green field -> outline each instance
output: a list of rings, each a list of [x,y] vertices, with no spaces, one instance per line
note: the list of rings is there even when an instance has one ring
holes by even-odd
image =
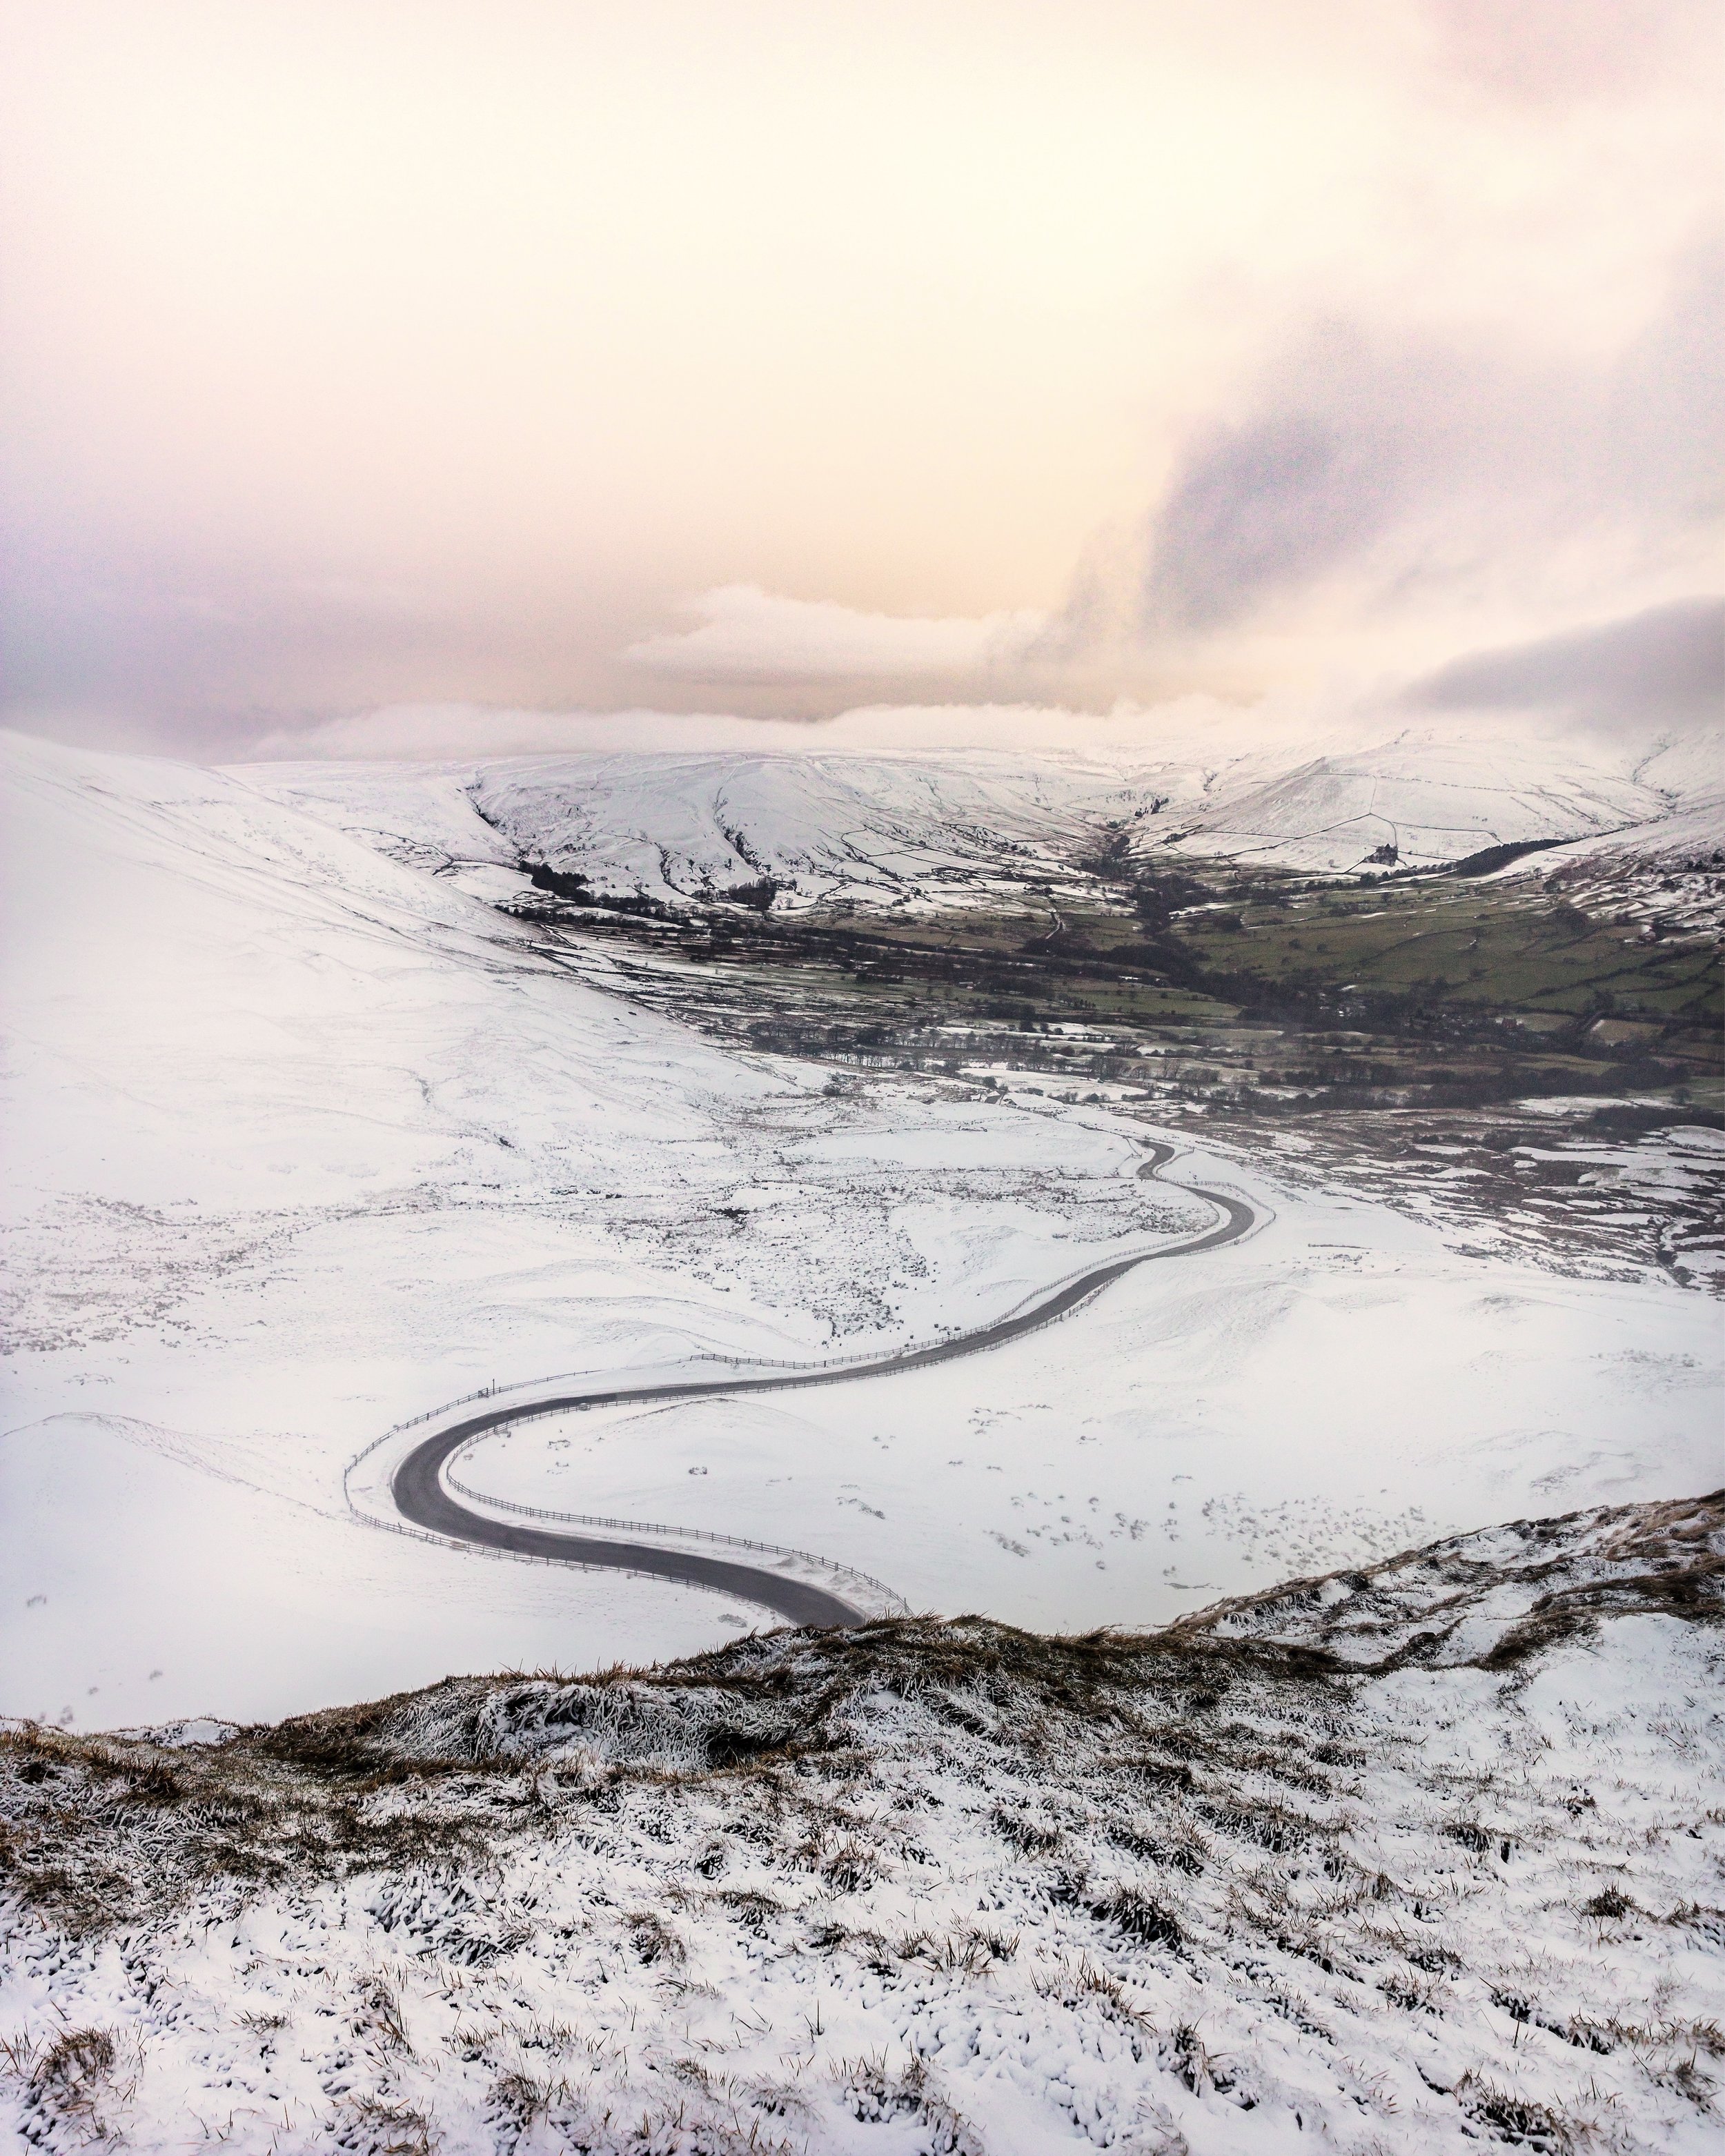
[[[955,1070],[967,1060],[1179,1088],[1199,1097],[1356,1103],[1368,1098],[1451,1101],[1628,1089],[1640,1093],[1715,1086],[1722,1071],[1719,955],[1710,939],[1589,916],[1538,886],[1486,884],[1444,876],[1360,888],[1208,863],[1122,878],[1111,863],[1088,889],[1029,890],[995,906],[889,913],[851,911],[701,923],[611,922],[603,932],[662,946],[700,970],[702,1020],[773,1050]],[[691,1008],[685,973],[677,1007]]]
[[[1347,988],[1428,999],[1458,1009],[1576,1016],[1596,1011],[1625,1019],[1717,1027],[1722,1016],[1719,952],[1705,938],[1669,935],[1656,939],[1527,893],[1445,882],[1353,896],[1328,893],[1263,899],[1178,916],[1173,936],[1209,976],[1247,976],[1266,987]]]

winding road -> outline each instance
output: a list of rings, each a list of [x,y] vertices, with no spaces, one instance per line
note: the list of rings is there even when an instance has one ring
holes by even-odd
[[[445,1486],[442,1471],[452,1455],[470,1440],[507,1423],[566,1410],[792,1389],[845,1383],[931,1366],[995,1348],[1061,1317],[1142,1264],[1212,1250],[1241,1238],[1259,1219],[1252,1205],[1223,1193],[1174,1184],[1206,1199],[1225,1215],[1219,1225],[1190,1241],[1122,1258],[1092,1268],[1014,1316],[938,1343],[840,1367],[599,1389],[520,1401],[460,1418],[420,1441],[396,1469],[391,1486],[396,1507],[406,1520],[440,1536],[524,1555],[654,1576],[727,1593],[768,1608],[795,1625],[848,1627],[865,1620],[863,1614],[825,1589],[735,1560],[646,1544],[565,1533],[488,1517],[470,1510]],[[1158,1142],[1137,1173],[1153,1178],[1175,1157],[1176,1148]]]

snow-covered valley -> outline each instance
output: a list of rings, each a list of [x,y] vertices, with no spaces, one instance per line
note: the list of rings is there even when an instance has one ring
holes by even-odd
[[[1060,1325],[967,1362],[809,1393],[536,1422],[485,1440],[463,1472],[485,1494],[559,1511],[651,1520],[812,1550],[884,1580],[911,1605],[1054,1628],[1163,1621],[1212,1597],[1554,1503],[1681,1494],[1707,1481],[1718,1337],[1705,1301],[1657,1277],[1567,1278],[1306,1177],[1184,1126],[1172,1183],[1142,1180],[1143,1104],[1068,1105],[1041,1087],[846,1080],[793,1059],[729,1051],[594,984],[604,977],[408,851],[432,813],[489,831],[449,774],[330,772],[323,800],[368,803],[368,844],[234,777],[16,743],[11,752],[11,1361],[3,1464],[11,1521],[4,1708],[77,1727],[208,1712],[247,1719],[429,1680],[451,1667],[649,1658],[713,1643],[761,1615],[685,1588],[479,1559],[362,1527],[343,1500],[347,1462],[388,1425],[489,1383],[675,1366],[692,1355],[805,1361],[932,1341],[988,1322],[1100,1255],[1189,1236],[1212,1215],[1181,1183],[1239,1188],[1262,1223],[1240,1246],[1135,1273]],[[270,792],[303,802],[311,783],[295,772]]]
[[[517,1581],[491,1564],[454,1567],[418,1551],[428,1622],[400,1604],[407,1552],[352,1523],[340,1487],[346,1460],[391,1422],[487,1383],[553,1371],[624,1369],[699,1352],[809,1356],[991,1314],[1124,1234],[1178,1229],[1179,1201],[1139,1188],[1132,1138],[1084,1124],[932,1098],[828,1099],[821,1071],[728,1055],[569,979],[534,937],[475,901],[208,773],[20,749],[13,776],[8,1002],[13,1029],[9,1517],[8,1670],[23,1690],[8,1707],[85,1723],[208,1710],[255,1715],[439,1672],[454,1660],[542,1661],[675,1650],[734,1630],[737,1613],[596,1580]],[[218,1585],[235,1513],[263,1503],[274,1524],[249,1527],[231,1602]],[[773,1228],[737,1254],[734,1214],[766,1203]],[[454,1604],[479,1627],[458,1649]]]
[[[7,742],[8,1293],[0,1702],[20,1904],[0,1990],[0,2100],[32,2145],[69,2148],[100,2126],[153,2149],[203,2130],[273,2148],[1271,2147],[1319,2128],[1339,2148],[1445,2147],[1461,2137],[1704,2145],[1717,1899],[1708,1536],[1681,1505],[1718,1482],[1722,1338],[1698,1250],[1722,1141],[1684,1088],[1625,1095],[1616,1136],[1539,1101],[1533,1166],[1583,1143],[1600,1240],[1578,1257],[1527,1200],[1499,1235],[1478,1152],[1349,1155],[1361,1116],[1273,1127],[1117,1080],[947,1054],[923,1070],[772,1051],[708,1021],[699,953],[654,957],[532,916],[530,862],[591,891],[743,921],[806,908],[919,916],[1096,903],[1097,851],[1171,816],[1158,773],[881,759],[852,772],[644,757],[511,766],[199,768],[59,748]],[[588,1409],[485,1432],[456,1463],[471,1502],[791,1547],[920,1614],[840,1642],[781,1634],[744,1594],[492,1553],[410,1532],[348,1470],[386,1431],[480,1392],[889,1354],[983,1327],[1122,1250],[1177,1250],[1214,1224],[1206,1188],[1235,1194],[1250,1234],[1135,1270],[1055,1322],[976,1355],[817,1389]],[[1474,1630],[1363,1676],[1341,1626],[1366,1569],[1449,1536],[1473,1537],[1407,1591],[1459,1583]],[[1622,1506],[1620,1569],[1589,1522],[1557,1538],[1577,1583],[1693,1574],[1693,1594],[1597,1605],[1499,1665],[1493,1645],[1548,1592],[1496,1522]],[[1707,885],[1705,809],[1571,774],[1559,808],[1468,809],[1450,855],[1652,814]],[[757,1681],[819,1740],[757,1732],[763,1767],[723,1770],[681,1702],[753,1695]],[[1325,1573],[1311,1634],[1198,1610]],[[451,1678],[330,1742],[249,1728]],[[1619,846],[1590,861],[1654,905],[1677,856]],[[470,1674],[621,1666],[647,1674],[584,1688]],[[1651,1230],[1610,1249],[1612,1221],[1687,1219],[1683,1264]],[[1587,1968],[1605,1939],[1630,1989],[1608,1999]],[[1128,1653],[1032,1636],[1143,1635]],[[1300,846],[1330,811],[1309,788]]]

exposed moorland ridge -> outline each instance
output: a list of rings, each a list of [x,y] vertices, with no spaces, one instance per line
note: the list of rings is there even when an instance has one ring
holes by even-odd
[[[1704,2148],[1718,2133],[1725,1846],[1725,1494],[1521,1522],[1219,1605],[1153,1634],[1046,1638],[978,1619],[890,1620],[845,1633],[777,1632],[653,1670],[458,1679],[396,1698],[239,1731],[205,1725],[97,1738],[14,1725],[0,1739],[7,1881],[5,2114],[32,2146],[68,2150],[100,2135],[156,2150],[203,2128],[236,2148],[285,2150],[1271,2148],[1304,2133],[1352,2151],[1479,2146]]]

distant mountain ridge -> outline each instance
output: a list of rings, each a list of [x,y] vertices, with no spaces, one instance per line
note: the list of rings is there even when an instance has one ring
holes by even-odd
[[[526,860],[608,894],[701,905],[769,884],[774,907],[974,904],[1004,889],[1060,886],[1108,844],[1137,860],[1163,850],[1315,874],[1447,866],[1500,846],[1609,844],[1620,859],[1725,848],[1725,796],[1718,737],[1689,735],[1638,758],[1599,744],[1464,737],[1420,729],[1369,747],[1316,752],[1310,739],[1218,748],[1214,737],[1125,757],[987,751],[634,752],[538,756],[456,763],[248,766],[239,775],[266,793],[428,865],[441,855],[450,870],[513,870]]]

